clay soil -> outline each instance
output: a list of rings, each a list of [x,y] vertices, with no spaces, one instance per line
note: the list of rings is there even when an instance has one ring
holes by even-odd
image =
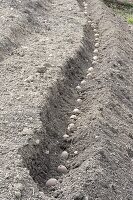
[[[16,199],[27,200],[133,200],[133,34],[126,21],[122,18],[116,15],[112,9],[107,6],[102,0],[86,0],[87,10],[87,14],[85,11],[85,3],[81,0],[9,0],[0,0],[0,200],[16,200]],[[95,23],[97,31],[99,35],[99,47],[98,62],[93,66],[92,62],[94,54],[95,42],[94,29],[89,22],[90,20]],[[73,132],[68,132],[67,128],[74,108],[78,108],[80,112],[76,121],[74,121],[75,129]],[[64,175],[58,174],[57,167],[61,164],[65,165],[69,171]],[[57,185],[50,187],[46,187],[46,181],[51,178],[57,178]],[[61,159],[61,153],[65,150],[69,153],[69,157],[65,161]],[[81,84],[82,79],[86,81],[84,85],[81,85],[81,91],[76,91],[76,86]],[[94,68],[90,76],[87,77],[87,72],[90,67]],[[70,134],[67,140],[62,139],[64,134]],[[77,98],[82,98],[82,104],[77,104]],[[18,189],[20,182],[22,187]]]

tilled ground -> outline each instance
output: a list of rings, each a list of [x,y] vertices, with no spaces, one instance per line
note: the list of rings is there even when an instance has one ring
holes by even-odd
[[[0,196],[1,200],[18,199],[26,200],[35,199],[55,200],[53,199],[68,200],[106,200],[110,199],[133,200],[133,132],[132,134],[133,119],[133,38],[127,24],[118,17],[101,0],[90,0],[85,2],[81,1],[61,0],[45,1],[5,1],[0,2],[1,35],[0,48],[1,69],[0,90],[1,94],[0,105],[1,133],[0,164]],[[65,165],[69,171],[64,176],[57,172],[57,167],[61,164]],[[52,187],[46,187],[46,181],[50,178],[55,178],[58,180],[56,186]],[[77,116],[75,120],[70,119],[74,108],[78,108],[80,112]],[[61,159],[61,154],[65,149],[69,154],[68,160]],[[74,130],[68,131],[68,124],[74,123]],[[70,136],[64,141],[63,137],[66,133]],[[77,101],[78,97],[83,101],[79,104]],[[94,53],[94,49],[99,50]],[[80,87],[76,88],[78,84]]]

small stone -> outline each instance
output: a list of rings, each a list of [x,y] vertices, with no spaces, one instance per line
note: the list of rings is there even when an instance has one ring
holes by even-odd
[[[38,67],[36,72],[41,74],[45,73],[47,69],[46,69],[45,65],[44,67]]]
[[[19,174],[17,174],[14,178],[15,181],[21,181],[22,180],[22,176]]]
[[[96,42],[95,47],[99,47],[99,43],[97,43]]]
[[[81,91],[82,88],[79,86],[78,86],[75,88],[79,91]]]
[[[22,166],[22,161],[23,163],[22,159],[16,159],[14,162],[16,166]]]
[[[61,154],[61,158],[65,159],[69,159],[68,158],[69,155],[67,151],[63,151]]]
[[[58,196],[60,199],[60,197],[63,192],[64,191],[55,191],[53,195],[57,200]],[[63,180],[59,180],[61,181]],[[63,182],[61,182],[61,183],[62,183]]]
[[[77,116],[76,115],[72,115],[71,114],[70,119],[72,119],[76,120],[77,118]]]
[[[58,166],[57,171],[60,173],[66,174],[68,172],[67,168],[63,165],[59,165],[61,166]]]
[[[93,59],[94,61],[98,60],[98,56],[94,56]]]
[[[19,154],[17,154],[17,158],[20,159],[23,157]]]
[[[23,135],[33,135],[34,133],[32,129],[30,128],[25,127],[21,133]]]
[[[87,11],[84,11],[84,14],[87,15]]]
[[[45,198],[45,196],[43,192],[39,191],[39,197],[44,198]]]
[[[85,85],[86,83],[85,79],[84,81],[83,79],[81,82],[81,85]]]
[[[57,183],[58,182],[57,179],[53,178],[51,178],[46,182],[46,186],[51,187],[51,186],[55,186]]]
[[[23,189],[23,185],[21,183],[18,183],[14,184],[14,186],[15,190],[19,190],[22,191]]]
[[[73,111],[74,114],[80,114],[80,110],[77,108],[76,107]]]
[[[11,177],[11,173],[6,173],[5,175],[5,179],[9,179]]]
[[[89,72],[94,70],[93,66],[92,68],[91,66],[88,70]]]
[[[95,38],[95,41],[98,41],[99,39],[100,38]]]
[[[80,104],[82,104],[82,99],[77,99],[77,103]]]
[[[19,199],[21,198],[21,192],[19,191],[15,191],[15,193],[14,193],[16,198]]]
[[[91,22],[92,21],[88,20],[88,23],[91,24]]]
[[[79,192],[78,193],[74,195],[73,199],[76,200],[84,200],[84,194],[83,194]]]

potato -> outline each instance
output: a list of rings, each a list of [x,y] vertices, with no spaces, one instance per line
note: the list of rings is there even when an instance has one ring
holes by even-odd
[[[46,182],[46,186],[51,187],[51,186],[55,186],[57,183],[58,182],[57,179],[53,178],[51,178]]]
[[[68,172],[67,168],[63,165],[59,165],[57,169],[58,172],[64,174],[66,174]]]

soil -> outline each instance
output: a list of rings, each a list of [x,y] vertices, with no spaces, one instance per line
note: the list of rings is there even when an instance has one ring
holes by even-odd
[[[82,0],[75,1],[67,0],[30,0],[18,1],[0,0],[0,65],[1,69],[0,74],[0,92],[1,96],[0,101],[0,134],[1,138],[0,149],[0,199],[5,200],[17,199],[28,200],[115,200],[133,200],[133,97],[133,36],[127,24],[122,18],[118,16],[101,0],[87,0],[87,11]],[[88,68],[92,67],[93,53],[95,42],[94,29],[89,22],[91,19],[96,25],[96,29],[100,36],[99,58],[90,76],[86,77]],[[73,132],[69,133],[67,128],[69,123],[71,123],[70,117],[74,108],[79,108],[81,112],[74,123],[76,128]],[[68,168],[68,173],[64,175],[58,174],[57,167],[62,164]],[[58,181],[56,186],[50,187],[46,187],[46,181],[50,178],[56,178]],[[62,160],[61,154],[65,150],[70,154],[66,161]],[[81,85],[81,91],[76,91],[76,86],[80,84],[84,78],[86,81],[85,85]],[[77,105],[77,97],[83,100],[81,105]],[[69,138],[65,141],[62,135],[69,134]],[[21,188],[16,187],[18,183],[23,185]]]

